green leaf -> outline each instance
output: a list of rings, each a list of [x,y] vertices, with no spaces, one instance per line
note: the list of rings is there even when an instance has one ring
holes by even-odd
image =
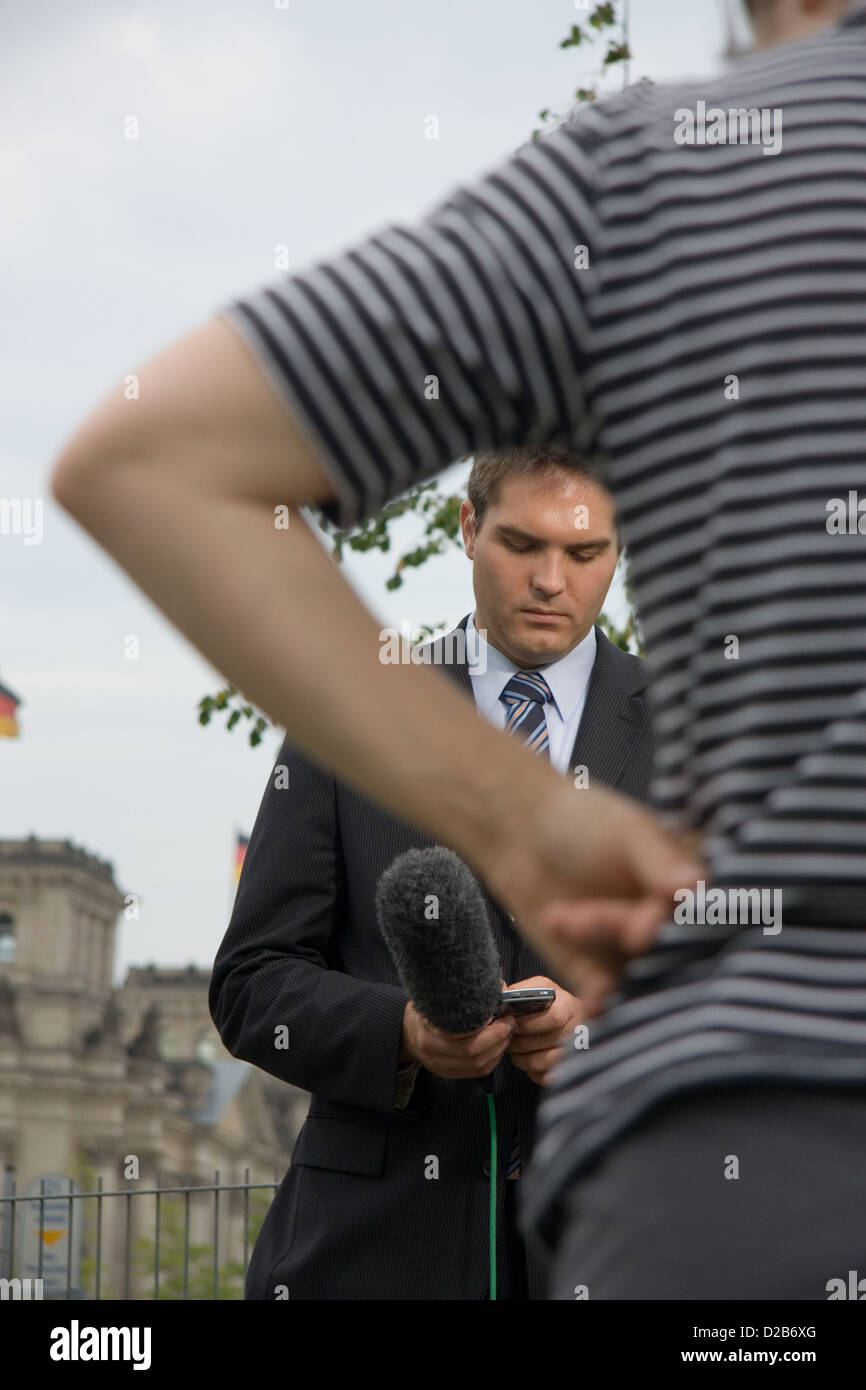
[[[579,46],[585,39],[585,36],[578,25],[573,25],[569,34],[560,42],[559,47],[562,49]]]
[[[613,27],[617,22],[614,12],[614,8],[613,4],[608,2],[598,4],[589,19],[589,24],[597,30],[606,27]]]
[[[631,54],[628,45],[624,43],[618,44],[611,43],[605,56],[604,61],[604,65],[609,66],[615,63],[627,61],[631,58]]]

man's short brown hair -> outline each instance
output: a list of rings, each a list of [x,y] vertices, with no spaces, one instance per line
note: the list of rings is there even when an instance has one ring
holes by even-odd
[[[557,469],[564,469],[593,483],[604,491],[608,491],[600,466],[592,460],[564,447],[546,445],[542,446],[518,446],[480,451],[475,455],[467,486],[467,496],[474,509],[476,531],[480,528],[486,509],[497,501],[503,481],[509,476],[543,475]],[[620,551],[623,547],[622,536],[617,526],[617,546]]]

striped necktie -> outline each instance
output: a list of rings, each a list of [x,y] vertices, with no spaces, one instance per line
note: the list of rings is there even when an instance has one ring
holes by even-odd
[[[527,747],[549,759],[549,734],[544,705],[552,699],[552,693],[546,681],[537,671],[518,671],[507,682],[499,697],[506,706],[506,731],[521,736]],[[507,1167],[507,1177],[516,1179],[520,1177],[521,1157],[519,1142],[515,1136]]]
[[[549,759],[549,735],[544,706],[546,702],[552,701],[552,693],[542,674],[532,671],[518,671],[508,680],[499,697],[506,707],[506,732],[519,733],[527,746],[537,753],[546,753]]]

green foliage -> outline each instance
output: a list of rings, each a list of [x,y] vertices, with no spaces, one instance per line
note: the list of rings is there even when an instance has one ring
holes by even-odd
[[[587,21],[590,28],[598,32],[604,29],[615,27],[619,22],[615,13],[615,5],[609,1],[605,3],[598,3],[590,14]],[[575,24],[558,46],[562,49],[568,49],[592,42],[595,37],[579,25]]]
[[[160,1199],[159,1275],[158,1301],[183,1301],[185,1285],[188,1300],[243,1300],[245,1268],[240,1260],[224,1261],[217,1269],[216,1295],[214,1291],[214,1248],[212,1244],[190,1242],[185,1271],[184,1258],[185,1229],[184,1194],[171,1192]],[[133,1242],[132,1263],[140,1298],[153,1300],[156,1262],[156,1240],[142,1236]],[[252,1191],[249,1199],[248,1247],[251,1251],[272,1198],[266,1191]],[[207,1194],[207,1199],[212,1208],[212,1194]],[[194,1194],[192,1200],[202,1201],[202,1197]]]
[[[381,511],[348,531],[340,530],[323,515],[316,512],[316,521],[332,540],[332,552],[335,560],[341,563],[346,546],[357,552],[364,552],[374,549],[387,553],[391,547],[391,540],[388,530],[389,524],[407,513],[418,510],[421,501],[428,492],[435,489],[436,485],[435,481],[424,484],[402,497],[387,502]]]
[[[226,729],[231,732],[242,718],[253,721],[253,726],[249,733],[249,744],[254,747],[260,743],[265,729],[269,727],[269,721],[251,705],[245,702],[234,686],[227,685],[218,691],[216,695],[203,697],[199,703],[199,723],[204,726],[208,725],[216,712],[227,711]]]
[[[596,29],[600,29],[604,27],[612,27],[618,22],[614,12],[615,8],[613,3],[608,2],[598,4],[589,19],[589,24]]]
[[[83,1220],[81,1273],[80,1280],[81,1288],[94,1300],[96,1295],[97,1256],[97,1198],[76,1199],[73,1204],[73,1219],[77,1225]],[[79,1151],[68,1163],[66,1173],[75,1183],[79,1192],[96,1192],[98,1184],[97,1174],[94,1166],[87,1162]],[[104,1246],[101,1253],[100,1288],[100,1299],[111,1299],[119,1296],[113,1286],[106,1258],[106,1251]]]
[[[185,1194],[168,1192],[160,1198],[159,1301],[184,1299]],[[108,1241],[109,1211],[113,1214],[115,1231],[119,1214],[121,1230],[125,1230],[126,1212],[118,1212],[118,1204],[126,1204],[124,1196],[104,1196],[99,1300],[122,1300],[125,1296],[125,1260],[119,1267],[115,1264],[117,1247]],[[74,1222],[83,1222],[81,1288],[89,1299],[96,1299],[98,1198],[94,1196],[74,1200]],[[214,1251],[212,1243],[190,1243],[187,1264],[187,1298],[191,1300],[214,1300]],[[156,1238],[140,1237],[132,1240],[130,1266],[131,1281],[130,1296],[136,1300],[153,1300]],[[245,1270],[240,1259],[224,1261],[217,1270],[217,1298],[221,1300],[243,1300]],[[247,1247],[251,1252],[273,1196],[269,1187],[250,1191],[248,1204]],[[78,1153],[66,1170],[82,1193],[97,1193],[98,1184],[96,1170]],[[221,1247],[228,1228],[228,1202],[240,1200],[238,1193],[220,1194]],[[214,1200],[212,1192],[192,1193],[190,1197],[190,1216],[192,1225],[197,1204],[207,1203],[208,1215],[212,1220]],[[148,1220],[155,1220],[155,1197],[145,1192],[137,1194],[133,1191],[134,1222],[141,1202],[147,1204]],[[108,1182],[108,1189],[116,1191],[123,1187],[120,1178],[116,1184]]]
[[[346,546],[355,551],[366,551],[376,548],[383,552],[390,551],[391,543],[388,527],[392,521],[411,512],[424,520],[423,541],[397,559],[392,575],[384,583],[389,592],[400,588],[403,582],[402,573],[406,568],[418,568],[433,556],[441,555],[462,544],[460,532],[459,516],[462,494],[440,492],[437,480],[422,483],[404,496],[386,504],[382,511],[350,531],[341,531],[323,516],[317,517],[319,524],[332,541],[332,553],[335,560],[341,562]]]
[[[603,61],[605,66],[610,66],[617,63],[628,61],[631,56],[628,45],[624,43],[619,44],[611,43],[608,48]]]
[[[626,65],[631,57],[621,3],[598,2],[582,24],[573,24],[558,46],[563,50],[578,49],[591,52],[598,38],[607,36],[607,48],[601,63],[602,73],[619,64]],[[556,110],[548,107],[538,114],[543,128],[532,132],[533,140],[562,123],[570,113],[571,108]],[[581,84],[574,92],[573,99],[580,104],[594,101],[598,95],[597,86]],[[610,34],[611,30],[620,30],[619,40]]]
[[[619,628],[602,611],[597,620],[598,624],[612,642],[624,651],[632,653],[636,650],[638,655],[644,655],[643,646],[637,629],[637,625],[633,614],[629,615],[625,627]]]
[[[628,565],[627,551],[623,554],[624,574],[624,586],[629,608],[629,614],[624,628],[617,628],[605,614],[601,613],[597,621],[611,641],[626,651],[633,652],[641,656],[645,656],[645,646],[642,632],[635,611]]]
[[[559,47],[565,49],[578,46],[586,41],[584,32],[579,25],[573,25],[569,34],[560,42]]]

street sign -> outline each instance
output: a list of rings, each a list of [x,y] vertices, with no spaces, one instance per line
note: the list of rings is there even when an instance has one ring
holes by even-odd
[[[61,1174],[48,1173],[34,1179],[22,1194],[25,1199],[18,1208],[16,1239],[17,1253],[16,1272],[21,1279],[43,1279],[43,1298],[65,1298],[69,1286],[69,1298],[80,1298],[84,1296],[81,1286],[81,1270],[85,1203],[69,1199],[78,1189],[73,1179]]]

